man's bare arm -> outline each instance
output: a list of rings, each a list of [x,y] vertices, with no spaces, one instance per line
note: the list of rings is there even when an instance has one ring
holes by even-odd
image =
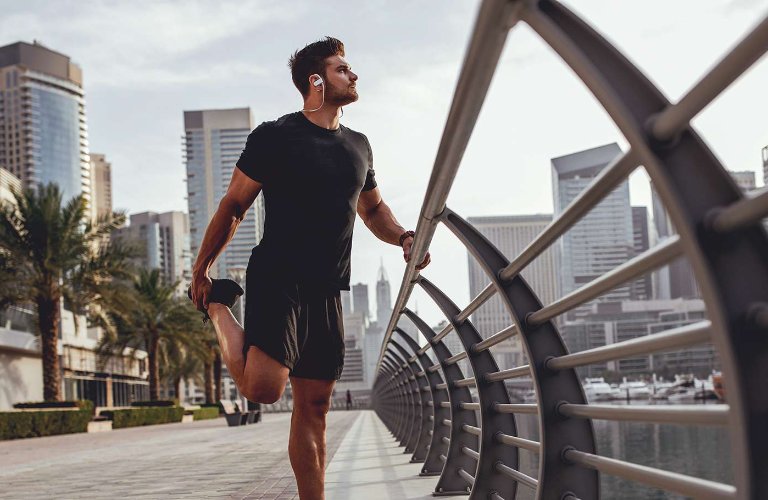
[[[192,291],[193,299],[199,309],[206,309],[208,302],[208,294],[211,282],[208,273],[216,259],[230,242],[248,210],[263,187],[260,183],[249,178],[237,168],[235,168],[229,187],[207,227],[195,262],[193,266],[193,274]]]
[[[399,238],[406,230],[399,224],[389,206],[384,202],[378,187],[371,190],[362,192],[359,197],[357,207],[358,214],[366,225],[376,237],[383,241],[394,245],[399,246]],[[413,237],[406,237],[403,242],[404,258],[406,262],[410,260],[410,251],[413,241]],[[421,270],[428,265],[431,259],[430,255],[427,251],[424,261],[416,267]]]

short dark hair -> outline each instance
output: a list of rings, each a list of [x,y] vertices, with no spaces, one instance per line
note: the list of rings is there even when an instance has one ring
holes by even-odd
[[[302,49],[295,52],[289,59],[289,66],[294,84],[304,97],[309,93],[309,76],[313,74],[319,74],[325,78],[325,59],[335,55],[345,56],[344,45],[340,40],[326,35],[325,38],[307,45]]]

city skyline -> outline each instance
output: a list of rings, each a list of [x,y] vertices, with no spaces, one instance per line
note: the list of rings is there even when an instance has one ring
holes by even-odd
[[[249,106],[256,111],[255,124],[291,111],[301,103],[284,66],[288,55],[303,44],[330,33],[346,42],[348,57],[360,75],[360,102],[345,109],[344,124],[367,133],[373,146],[377,176],[384,198],[407,229],[415,224],[477,5],[455,1],[438,10],[422,4],[407,13],[379,11],[368,5],[342,4],[338,16],[326,16],[310,3],[297,3],[291,12],[266,3],[239,7],[236,23],[227,8],[199,2],[191,9],[171,3],[144,8],[132,5],[57,6],[32,1],[9,6],[0,26],[5,37],[0,44],[38,40],[67,55],[84,70],[91,148],[107,155],[113,165],[114,205],[132,212],[186,210],[183,164],[178,146],[180,111],[188,109],[214,109]],[[625,143],[585,89],[525,28],[515,32],[509,41],[448,205],[464,217],[550,211],[548,158],[615,140],[624,147]],[[663,4],[667,17],[658,17],[654,3],[626,3],[619,7],[605,0],[572,6],[622,48],[646,73],[663,79],[656,82],[674,102],[765,10],[758,2],[720,1],[704,12],[693,2]],[[768,139],[751,107],[768,81],[768,69],[762,61],[693,122],[730,170],[762,170],[760,152]],[[381,257],[389,269],[396,296],[404,263],[398,250],[381,244],[358,223],[352,259],[352,280],[373,283]],[[452,273],[455,262],[464,260],[465,250],[441,227],[432,244],[433,263],[425,275],[434,276],[451,296],[470,299],[464,272]],[[651,206],[645,173],[640,170],[629,180],[632,206]],[[412,296],[430,325],[439,321],[443,315],[419,290]],[[538,94],[556,79],[560,92],[547,92],[547,107],[538,100],[509,97]],[[513,133],[515,139],[501,169],[497,159],[500,145]],[[93,25],[97,22],[112,35],[95,44]],[[346,20],[377,12],[376,20],[364,26]],[[238,29],[244,21],[259,28],[256,35]],[[423,18],[442,25],[440,30],[424,30]],[[158,29],[173,16],[175,30]],[[382,119],[381,109],[392,109],[396,114]],[[392,120],[416,126],[392,127]],[[477,204],[477,192],[483,192],[483,204]],[[680,17],[693,22],[669,23]]]

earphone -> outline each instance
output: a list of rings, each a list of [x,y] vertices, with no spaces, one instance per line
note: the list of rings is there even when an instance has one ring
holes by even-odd
[[[318,111],[324,104],[324,83],[323,79],[320,75],[316,74],[311,74],[310,78],[316,75],[317,79],[311,83],[314,87],[318,87],[322,86],[322,99],[320,107],[313,109],[303,109],[300,111],[311,112]]]

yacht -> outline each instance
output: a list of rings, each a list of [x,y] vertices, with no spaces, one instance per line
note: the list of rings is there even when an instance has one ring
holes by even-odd
[[[614,399],[629,399],[636,400],[649,399],[651,396],[651,392],[647,384],[641,381],[623,381],[613,393]]]
[[[585,378],[583,386],[588,402],[598,401],[604,401],[612,399],[612,390],[609,384],[605,382],[604,378],[600,377],[601,378]]]

